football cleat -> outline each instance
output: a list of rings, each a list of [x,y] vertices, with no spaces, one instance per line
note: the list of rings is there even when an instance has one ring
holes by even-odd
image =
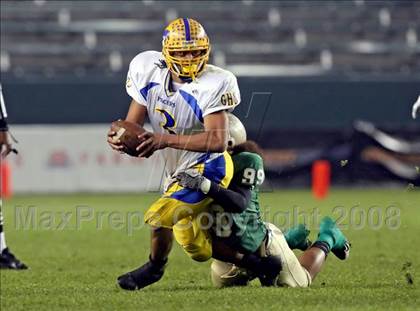
[[[194,80],[204,69],[209,59],[210,51],[210,41],[202,25],[195,20],[190,18],[178,18],[170,23],[165,29],[163,33],[162,48],[162,53],[165,59],[166,64],[171,72],[172,72],[182,79],[187,79]],[[191,52],[192,56],[191,58],[180,57],[175,55],[174,52]]]
[[[235,286],[244,286],[248,285],[249,281],[253,279],[252,272],[251,274],[245,269],[233,265],[227,272],[220,276],[220,278],[224,280],[224,282],[229,283],[229,280],[234,280],[230,283]]]
[[[24,270],[29,268],[23,263],[16,258],[13,253],[11,253],[9,249],[5,248],[0,255],[0,269]]]
[[[346,240],[343,246],[342,247],[332,248],[331,250],[334,255],[339,259],[341,260],[345,260],[349,258],[350,253],[351,243]]]
[[[341,260],[344,260],[348,258],[350,253],[350,249],[351,245],[344,235],[338,227],[333,219],[329,217],[324,217],[321,221],[320,227],[320,231],[318,237],[322,235],[326,235],[330,237],[332,242],[331,252],[338,258]]]
[[[123,289],[128,290],[138,290],[154,283],[158,281],[163,277],[165,265],[158,265],[150,261],[145,264],[139,268],[118,277],[117,281],[119,286]]]
[[[311,245],[312,244],[308,237],[311,231],[307,229],[306,225],[302,224],[300,224],[294,227],[293,227],[287,231],[284,235],[287,242],[289,246],[292,250],[294,249],[298,249],[304,251],[308,249]]]

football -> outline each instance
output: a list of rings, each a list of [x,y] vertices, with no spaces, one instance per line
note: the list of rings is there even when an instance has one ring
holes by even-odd
[[[114,141],[120,140],[124,147],[123,151],[129,155],[136,157],[138,157],[141,151],[137,151],[136,148],[141,142],[137,136],[145,132],[144,128],[137,124],[132,122],[122,120],[118,120],[111,123],[111,129],[116,133],[113,137]]]

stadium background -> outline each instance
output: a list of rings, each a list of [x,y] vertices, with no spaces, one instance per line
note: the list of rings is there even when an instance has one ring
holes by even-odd
[[[0,60],[1,78],[12,131],[19,141],[19,155],[8,156],[14,195],[2,202],[8,246],[31,269],[26,271],[0,271],[0,310],[105,310],[280,310],[419,310],[419,284],[418,226],[420,222],[418,180],[401,179],[386,173],[385,166],[353,162],[353,145],[381,147],[355,128],[354,121],[360,119],[371,122],[384,131],[413,143],[419,140],[419,121],[410,119],[411,107],[420,92],[420,1],[256,1],[196,2],[168,1],[4,1],[0,2],[1,33]],[[213,288],[209,279],[209,263],[197,263],[190,260],[176,244],[172,251],[167,272],[162,280],[141,292],[128,293],[116,288],[116,277],[146,261],[149,253],[149,228],[143,224],[142,214],[160,194],[137,192],[158,190],[161,177],[160,159],[138,160],[114,154],[104,141],[110,121],[124,116],[130,100],[125,91],[127,64],[140,50],[160,49],[162,28],[176,16],[196,17],[205,26],[213,44],[212,63],[228,68],[237,74],[243,100],[237,111],[253,137],[265,148],[267,174],[266,191],[260,197],[264,218],[285,230],[297,222],[307,222],[314,240],[319,224],[310,216],[316,211],[340,220],[340,227],[353,244],[351,258],[344,263],[329,255],[326,266],[309,290],[261,288],[256,281],[248,287],[219,290]],[[314,199],[310,190],[312,161],[328,158],[332,166],[334,187],[323,201]],[[286,168],[289,158],[299,158]],[[137,219],[128,219],[128,215],[140,215]]]
[[[270,150],[318,152],[310,148],[324,148],[352,134],[354,121],[359,119],[372,122],[380,128],[409,139],[414,138],[419,130],[419,123],[410,119],[410,109],[419,93],[420,77],[420,44],[418,38],[420,27],[420,5],[418,1],[213,1],[183,2],[179,1],[1,1],[1,48],[0,61],[1,77],[11,123],[20,142],[21,156],[10,159],[15,192],[74,191],[129,191],[158,189],[160,177],[148,182],[138,178],[131,168],[137,166],[141,175],[158,175],[162,168],[157,159],[152,166],[111,154],[106,148],[102,133],[110,122],[125,115],[129,100],[123,87],[129,62],[140,50],[161,50],[161,32],[168,21],[180,16],[194,17],[204,25],[212,41],[211,63],[230,69],[238,76],[243,101],[236,112],[245,123],[251,138]],[[275,161],[269,164],[273,184],[299,186],[308,185],[310,180],[309,166],[292,175],[277,167],[282,165]],[[341,184],[356,183],[355,179],[337,175],[333,169],[333,180]],[[120,181],[118,190],[106,185],[110,177]],[[390,181],[380,171],[373,180]],[[39,139],[52,141],[37,149]],[[353,178],[359,171],[350,166]],[[155,167],[151,174],[147,167]],[[91,174],[83,174],[87,167]]]
[[[336,141],[352,135],[354,120],[370,121],[380,128],[409,139],[415,138],[420,123],[410,119],[410,108],[419,94],[420,76],[420,3],[416,1],[205,1],[187,2],[177,1],[1,1],[1,77],[10,118],[20,141],[21,155],[11,160],[15,191],[128,191],[157,189],[160,177],[146,183],[136,177],[131,166],[141,167],[140,175],[161,175],[161,166],[156,159],[153,165],[113,155],[106,148],[102,133],[111,121],[124,116],[130,100],[123,87],[129,62],[140,50],[161,50],[161,31],[169,21],[180,16],[194,17],[204,25],[212,41],[211,63],[232,70],[238,77],[243,101],[236,112],[244,122],[251,137],[268,150],[318,152],[312,148],[326,148]],[[281,164],[268,162],[273,184],[300,186],[309,184],[310,176],[309,166],[292,175],[277,169]],[[355,183],[356,179],[336,175],[334,166],[333,180],[341,184]],[[119,189],[113,189],[105,183],[110,177],[119,180]],[[38,148],[35,142],[40,139],[53,141]],[[372,180],[387,180],[389,176],[379,173]],[[357,169],[349,165],[353,177],[358,174]],[[152,174],[146,168],[155,167]],[[91,174],[82,174],[88,168]]]

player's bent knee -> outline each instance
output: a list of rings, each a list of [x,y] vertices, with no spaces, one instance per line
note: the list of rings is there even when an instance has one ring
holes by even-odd
[[[311,284],[311,277],[309,273],[305,268],[301,267],[300,268],[296,267],[291,271],[287,269],[281,271],[278,278],[277,282],[277,286],[281,287],[304,288],[309,287]]]
[[[270,232],[270,236],[268,245],[267,250],[267,255],[278,256],[282,263],[282,270],[280,271],[277,283],[278,286],[285,287],[301,288],[308,287],[311,283],[311,277],[309,273],[300,263],[297,257],[289,247],[285,239],[283,234],[280,229],[273,225],[268,223],[267,226]]]
[[[202,262],[204,262],[208,260],[212,257],[212,251],[210,247],[201,247],[194,244],[190,244],[188,245],[184,245],[182,246],[184,250],[188,255],[189,257],[195,261]]]

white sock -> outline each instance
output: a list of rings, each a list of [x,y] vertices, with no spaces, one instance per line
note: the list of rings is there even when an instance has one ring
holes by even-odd
[[[7,248],[5,237],[5,236],[4,232],[1,232],[0,235],[0,253],[2,253],[5,248]]]
[[[0,200],[0,253],[2,253],[5,248],[7,248],[5,237],[5,235],[3,231],[3,217],[1,209],[2,203],[1,198]]]

